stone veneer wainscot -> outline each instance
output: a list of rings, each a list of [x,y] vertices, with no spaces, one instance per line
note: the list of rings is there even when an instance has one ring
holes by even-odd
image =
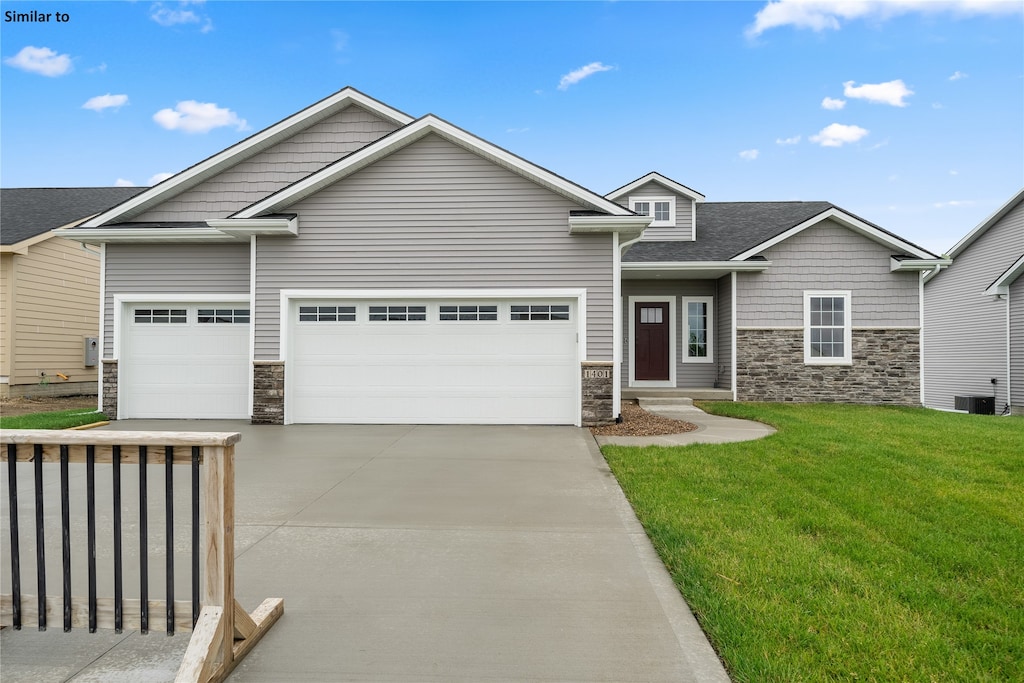
[[[110,420],[114,420],[118,419],[117,413],[118,397],[118,361],[115,359],[102,359],[102,412],[107,415]]]
[[[251,420],[251,424],[284,424],[285,366],[283,361],[254,361],[253,413]]]
[[[597,426],[614,422],[617,412],[613,403],[613,364],[609,362],[582,362],[581,367],[581,414],[583,426]]]
[[[737,399],[743,401],[803,402],[836,402],[878,404],[920,405],[920,335],[918,329],[852,329],[852,365],[810,365],[804,363],[804,330],[774,329],[737,329]]]

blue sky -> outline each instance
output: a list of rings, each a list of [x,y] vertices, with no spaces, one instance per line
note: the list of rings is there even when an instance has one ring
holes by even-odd
[[[430,112],[602,194],[654,169],[705,194],[709,201],[828,200],[936,252],[946,250],[1024,185],[1024,3],[957,0],[710,2],[417,3],[295,2],[140,2],[3,2],[0,29],[0,183],[6,187],[142,184],[182,169],[349,84],[415,117]],[[7,21],[7,12],[32,12],[53,13],[49,21]]]

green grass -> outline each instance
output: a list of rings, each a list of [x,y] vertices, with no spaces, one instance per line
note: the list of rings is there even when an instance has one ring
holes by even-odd
[[[859,406],[704,403],[709,412],[767,422],[780,431],[757,442],[665,448],[604,447],[605,456],[667,567],[736,681],[1024,681],[1024,420],[903,408]]]
[[[35,413],[18,416],[0,417],[0,428],[7,429],[62,429],[89,424],[109,419],[101,412],[78,408],[69,410]]]

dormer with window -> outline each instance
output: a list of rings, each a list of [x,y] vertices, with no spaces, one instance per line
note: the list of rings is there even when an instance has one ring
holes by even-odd
[[[675,240],[692,241],[696,239],[696,204],[704,200],[704,196],[656,172],[652,172],[610,193],[606,197],[628,208],[639,215],[652,216],[653,220],[643,234],[642,240]]]

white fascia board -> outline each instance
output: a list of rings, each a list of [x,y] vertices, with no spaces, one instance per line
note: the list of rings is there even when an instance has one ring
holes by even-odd
[[[993,282],[991,286],[986,289],[985,293],[991,295],[1004,295],[1008,294],[1010,285],[1014,283],[1021,275],[1024,275],[1024,255],[1023,255]]]
[[[606,195],[606,199],[617,200],[626,195],[633,190],[649,182],[655,182],[676,193],[690,198],[693,202],[698,203],[702,202],[706,199],[704,195],[691,189],[656,172],[652,172]]]
[[[903,240],[876,228],[845,212],[833,207],[746,251],[733,257],[733,261],[743,261],[764,251],[795,235],[828,219],[832,219],[849,228],[879,243],[898,251],[907,253],[922,259],[934,259],[935,256]]]
[[[97,216],[83,224],[90,228],[116,221],[126,215],[136,214],[197,184],[204,179],[236,164],[263,149],[291,136],[315,122],[355,104],[367,109],[400,125],[406,125],[414,120],[410,117],[347,86],[340,91],[243,140]]]
[[[948,252],[949,257],[954,258],[960,254],[991,227],[1003,217],[1019,203],[1024,199],[1024,187],[1012,197],[992,214],[980,223],[966,235],[955,245]]]
[[[569,216],[569,234],[619,233],[622,238],[627,240],[642,235],[644,230],[654,219],[650,216]]]
[[[234,218],[252,218],[263,214],[276,212],[357,171],[433,132],[460,146],[580,204],[616,216],[634,216],[633,212],[469,133],[433,115],[427,115],[383,138],[347,156],[335,163],[234,214]]]
[[[932,271],[949,267],[952,263],[952,259],[908,259],[900,260],[890,256],[890,272],[903,271]]]
[[[623,262],[621,270],[628,271],[662,270],[693,271],[712,270],[716,271],[723,270],[731,272],[759,272],[770,268],[773,262],[765,260],[739,262],[733,261],[685,262]]]
[[[245,237],[261,235],[266,236],[298,236],[298,216],[288,218],[264,218],[242,219],[235,218],[221,219],[211,219],[206,221],[207,225],[226,234],[238,237]]]
[[[214,228],[136,228],[132,229],[106,228],[78,228],[76,229],[60,229],[52,231],[58,236],[89,244],[128,242],[231,242],[239,239]]]

